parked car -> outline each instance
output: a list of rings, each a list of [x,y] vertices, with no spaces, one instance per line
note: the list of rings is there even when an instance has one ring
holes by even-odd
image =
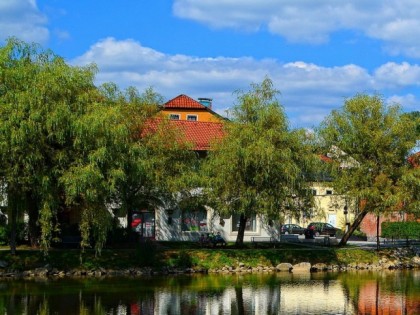
[[[328,235],[332,237],[335,237],[336,234],[338,229],[336,228],[332,225],[328,223],[320,222],[313,222],[309,224],[307,228],[309,230],[312,228],[310,227],[314,227],[314,234],[315,236],[324,235]]]
[[[285,224],[281,226],[281,234],[296,234],[303,235],[305,229],[302,227],[296,224]]]

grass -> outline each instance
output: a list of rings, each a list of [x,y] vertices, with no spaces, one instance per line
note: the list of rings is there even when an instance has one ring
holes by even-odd
[[[113,248],[103,249],[101,256],[96,257],[94,250],[87,250],[83,252],[79,249],[51,249],[46,256],[42,251],[30,249],[23,247],[18,248],[18,254],[13,256],[3,247],[1,260],[8,262],[8,268],[16,270],[25,270],[38,268],[48,265],[59,270],[84,269],[89,270],[101,267],[107,269],[123,269],[148,266],[156,268],[167,267],[178,267],[182,268],[191,267],[202,269],[212,269],[225,266],[230,266],[234,267],[242,263],[248,266],[255,267],[259,265],[272,266],[285,262],[295,264],[300,262],[321,263],[343,265],[354,263],[377,263],[380,257],[390,254],[385,250],[380,252],[349,247],[340,248],[336,247],[298,247],[292,244],[282,244],[275,248],[253,248],[250,244],[246,244],[244,248],[239,249],[230,244],[225,248],[200,248],[197,244],[182,242],[154,242],[152,243],[138,244],[130,248]]]

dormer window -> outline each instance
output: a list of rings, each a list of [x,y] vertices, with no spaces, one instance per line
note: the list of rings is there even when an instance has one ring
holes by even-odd
[[[170,114],[169,117],[170,120],[180,120],[180,115],[178,114]]]
[[[187,115],[187,120],[190,121],[197,121],[198,119],[197,115]]]

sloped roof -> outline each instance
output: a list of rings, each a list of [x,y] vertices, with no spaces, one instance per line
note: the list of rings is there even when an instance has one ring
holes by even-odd
[[[223,123],[215,122],[190,121],[176,120],[167,120],[167,123],[177,129],[182,141],[185,141],[192,144],[192,150],[199,151],[207,151],[211,149],[211,145],[212,141],[222,138],[224,134]],[[158,124],[162,122],[162,119],[153,119],[148,122],[148,126],[143,130],[143,133],[155,132],[157,128]]]
[[[168,108],[187,109],[198,109],[207,110],[208,108],[197,101],[186,95],[182,94],[170,100],[163,105],[164,108]]]
[[[193,121],[192,121],[173,120],[169,122],[181,130],[180,131],[184,133],[186,141],[193,144],[193,150],[200,151],[206,151],[210,149],[212,141],[222,138],[224,134],[223,129],[223,123]]]

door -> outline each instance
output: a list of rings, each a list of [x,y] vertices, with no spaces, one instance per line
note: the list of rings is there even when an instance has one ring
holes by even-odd
[[[336,214],[329,214],[328,217],[328,223],[335,227],[336,227]]]
[[[143,211],[136,212],[133,214],[132,227],[142,238],[154,238],[155,236],[155,213],[154,211],[150,211],[142,210]]]

